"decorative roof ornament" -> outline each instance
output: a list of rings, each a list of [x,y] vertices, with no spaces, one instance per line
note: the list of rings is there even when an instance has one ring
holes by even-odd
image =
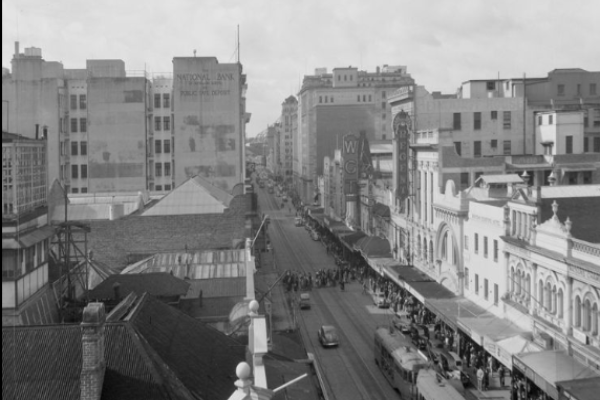
[[[552,204],[553,218],[554,219],[558,219],[557,214],[556,216],[558,209],[558,204],[555,199]]]

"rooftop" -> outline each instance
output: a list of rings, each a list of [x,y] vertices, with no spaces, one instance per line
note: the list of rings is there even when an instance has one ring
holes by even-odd
[[[125,274],[111,275],[87,294],[90,299],[102,300],[114,298],[114,285],[119,284],[119,293],[121,297],[125,297],[133,292],[140,295],[146,292],[157,297],[165,297],[182,296],[186,295],[191,284],[168,273],[148,273],[146,274]]]

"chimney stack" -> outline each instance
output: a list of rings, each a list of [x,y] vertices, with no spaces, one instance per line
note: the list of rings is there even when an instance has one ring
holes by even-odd
[[[39,124],[35,124],[35,139],[38,140],[39,140]]]
[[[19,41],[15,41],[15,51],[14,58],[18,58],[19,56],[20,46]]]
[[[104,303],[89,303],[83,311],[83,320],[81,324],[82,332],[82,368],[80,378],[80,400],[100,400],[101,397],[106,365],[105,359],[104,340],[104,329],[106,318]]]

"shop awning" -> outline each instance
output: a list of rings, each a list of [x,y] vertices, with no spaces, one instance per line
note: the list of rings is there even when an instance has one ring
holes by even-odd
[[[542,351],[542,348],[533,343],[531,334],[527,333],[513,336],[496,342],[495,345],[489,344],[486,346],[486,350],[493,356],[501,362],[512,371],[512,354],[535,352]]]
[[[455,330],[457,329],[457,318],[467,316],[491,316],[491,314],[486,312],[486,310],[475,303],[463,297],[456,297],[451,299],[443,299],[429,298],[425,300],[425,306],[443,321],[450,327]]]
[[[592,378],[588,378],[557,382],[556,384],[566,396],[568,398],[580,400],[595,400],[599,397],[598,391],[600,387],[600,377],[596,377]]]
[[[441,284],[435,281],[433,282],[417,282],[407,283],[409,292],[423,303],[425,303],[425,299],[451,299],[455,297],[455,294],[450,290]]]
[[[548,164],[507,164],[507,169],[512,170],[526,170],[530,171],[539,170],[550,170],[553,168],[552,165]]]
[[[324,226],[324,215],[322,214],[309,214],[309,216],[317,222],[320,226]]]
[[[598,169],[596,165],[592,164],[566,164],[560,165],[559,163],[558,168],[562,169],[563,172],[568,172],[589,171],[594,171]]]
[[[486,348],[486,343],[493,345],[500,340],[527,332],[507,320],[499,318],[489,313],[487,315],[476,317],[457,317],[457,323],[458,327],[470,336],[476,342],[480,345]]]
[[[358,240],[353,246],[355,250],[360,251],[365,258],[380,258],[385,257],[392,258],[390,245],[388,240],[375,236],[368,236]]]
[[[400,267],[401,265],[399,261],[392,258],[386,257],[381,258],[369,258],[365,261],[377,272],[382,276],[389,275],[389,270],[394,267]]]
[[[459,393],[454,386],[453,386],[445,379],[436,373],[435,369],[421,369],[418,374],[417,381],[417,387],[421,395],[426,399],[437,399],[460,400],[464,400],[464,396]]]
[[[14,238],[2,238],[2,245],[3,249],[12,249],[27,248],[32,246],[44,240],[49,238],[55,234],[55,228],[52,226],[44,226],[44,227],[36,229],[28,233],[19,235]]]
[[[365,233],[361,231],[353,231],[346,233],[339,236],[340,240],[349,250],[353,251],[354,249],[353,247],[356,242],[361,239],[367,236],[366,235]]]
[[[536,384],[541,389],[554,399],[558,400],[558,392],[556,386],[557,382],[577,379],[594,378],[600,377],[600,375],[592,369],[576,360],[576,359],[562,351],[542,351],[544,352],[524,353],[513,355],[513,366],[522,372],[525,376]]]
[[[416,268],[411,266],[391,265],[386,267],[386,275],[391,279],[410,293],[421,302],[425,304],[425,299],[451,299],[455,297],[453,292],[427,275],[423,272]]]
[[[390,209],[388,206],[381,203],[376,202],[373,206],[371,211],[373,215],[382,218],[390,218],[391,212],[390,214]]]

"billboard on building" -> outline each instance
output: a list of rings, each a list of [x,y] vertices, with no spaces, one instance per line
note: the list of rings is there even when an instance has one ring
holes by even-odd
[[[358,137],[352,134],[344,135],[342,146],[343,144],[342,153],[344,189],[344,194],[346,201],[356,201],[357,197],[358,187],[359,170],[358,155],[359,157],[358,146],[359,142]]]
[[[411,124],[410,117],[405,111],[400,111],[395,117],[393,123],[394,137],[396,149],[396,198],[401,203],[408,197],[409,193],[409,132]]]
[[[174,124],[175,152],[175,178],[177,186],[194,175],[201,175],[216,185],[227,191],[231,191],[234,186],[242,181],[243,167],[242,158],[243,144],[241,140],[241,66],[237,64],[220,64],[215,57],[178,57],[173,59],[174,65],[174,99],[175,103]]]

